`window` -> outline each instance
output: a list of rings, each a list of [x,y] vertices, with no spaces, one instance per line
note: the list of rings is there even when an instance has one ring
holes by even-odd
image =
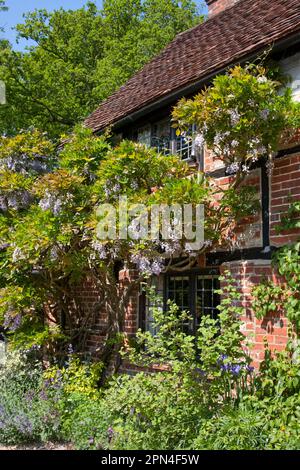
[[[163,153],[161,154],[167,155],[171,153],[171,136],[170,119],[165,119],[158,122],[152,126],[151,141],[151,147],[156,148],[158,152]]]
[[[149,125],[147,125],[143,127],[138,129],[137,134],[137,139],[136,137],[137,142],[143,144],[147,146],[150,146],[151,144],[151,126]]]
[[[188,325],[188,330],[195,334],[201,321],[201,317],[204,315],[209,315],[213,318],[217,317],[218,311],[217,307],[220,302],[220,296],[215,291],[220,288],[219,281],[217,273],[207,274],[202,274],[194,272],[188,276],[167,276],[166,295],[166,300],[169,299],[173,300],[182,310],[188,310],[193,319],[192,324]]]
[[[198,328],[203,315],[209,315],[213,318],[217,318],[218,312],[217,306],[220,304],[220,295],[214,292],[220,288],[218,269],[212,270],[200,271],[195,271],[180,275],[174,274],[168,274],[163,277],[153,279],[154,284],[158,293],[162,294],[164,301],[160,308],[167,308],[167,299],[173,300],[182,310],[189,311],[192,321],[184,326],[184,330],[190,333],[195,334]],[[142,315],[143,320],[140,326],[150,332],[155,333],[153,326],[153,320],[151,310],[152,305],[147,304],[147,300]]]
[[[152,304],[149,299],[145,294],[145,292],[141,292],[139,299],[139,327],[144,331],[148,331],[154,335],[156,331],[154,327],[153,322],[154,322],[152,309],[154,306],[163,309],[164,307],[164,276],[155,277],[152,277],[149,283],[149,287],[154,287],[157,294],[161,299],[161,302],[157,305]]]
[[[196,159],[196,151],[194,143],[194,135],[196,131],[196,125],[191,126],[188,132],[183,136],[176,136],[175,129],[171,128],[171,123],[169,118],[157,122],[154,124],[149,124],[142,127],[137,130],[136,140],[140,143],[156,148],[158,152],[165,155],[174,154],[178,154],[182,160],[189,161]]]

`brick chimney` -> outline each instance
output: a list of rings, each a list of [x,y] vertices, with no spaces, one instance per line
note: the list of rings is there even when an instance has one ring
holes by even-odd
[[[208,6],[208,14],[209,18],[232,6],[240,0],[205,0]]]

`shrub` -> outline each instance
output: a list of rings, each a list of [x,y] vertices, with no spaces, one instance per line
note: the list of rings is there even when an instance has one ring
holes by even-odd
[[[44,441],[60,438],[60,415],[58,407],[58,402],[60,398],[60,391],[59,387],[48,389],[43,380],[43,374],[41,362],[33,361],[30,362],[25,354],[15,352],[8,354],[5,364],[0,367],[0,442],[7,444],[16,444],[21,442],[38,441]]]
[[[80,424],[76,430],[78,423],[77,417],[80,416],[83,410],[86,416],[89,416],[89,411],[94,404],[97,408],[97,401],[101,396],[98,385],[103,364],[101,363],[82,363],[79,358],[72,354],[70,354],[64,367],[59,368],[55,367],[51,367],[44,372],[44,378],[50,388],[61,387],[61,392],[60,399],[58,403],[58,407],[60,411],[62,432],[65,439],[68,440],[73,437],[73,432],[75,432],[75,442],[77,442],[77,434],[81,435],[85,428]],[[97,415],[92,411],[89,419],[95,419]],[[76,425],[74,429],[73,422],[75,418]],[[86,434],[89,436],[88,429]]]
[[[231,407],[224,409],[220,415],[216,416],[211,419],[204,422],[198,435],[193,444],[193,449],[202,450],[202,449],[211,450],[255,450],[264,449],[265,442],[267,438],[266,432],[264,430],[261,415],[257,415],[254,410],[248,409],[242,406],[237,408]]]
[[[78,396],[78,404],[69,420],[68,432],[70,438],[77,448],[84,449],[88,448],[129,450],[140,449],[164,449],[168,450],[185,448],[191,443],[203,417],[210,412],[203,407],[201,387],[195,381],[194,383],[179,375],[162,372],[153,374],[140,373],[132,377],[126,375],[115,377],[101,399],[95,400],[84,400]]]
[[[63,435],[65,439],[72,442],[76,449],[81,450],[90,450],[100,448],[106,448],[109,443],[109,432],[110,412],[107,407],[105,402],[99,398],[97,400],[89,398],[87,395],[77,393],[73,393],[69,398],[69,411],[68,415],[64,417],[63,426]]]

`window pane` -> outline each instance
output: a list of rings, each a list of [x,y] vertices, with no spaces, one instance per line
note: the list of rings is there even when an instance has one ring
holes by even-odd
[[[201,315],[208,315],[212,317],[212,318],[216,318],[218,311],[217,307],[220,302],[220,296],[214,293],[214,289],[219,289],[219,281],[217,276],[197,276],[196,287],[196,328],[198,327],[201,320]]]

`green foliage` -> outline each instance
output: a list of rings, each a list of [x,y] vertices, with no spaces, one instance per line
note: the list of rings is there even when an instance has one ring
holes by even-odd
[[[139,374],[132,378],[125,376],[115,381],[105,396],[107,407],[113,411],[114,420],[110,423],[113,431],[112,448],[121,449],[164,449],[168,450],[185,448],[192,440],[195,430],[199,428],[203,416],[209,414],[209,410],[205,410],[202,404],[202,391],[197,382],[189,380],[189,377],[167,373]]]
[[[0,107],[0,134],[15,133],[32,126],[48,131],[52,136],[56,136],[80,122],[106,98],[154,56],[179,33],[202,21],[193,2],[189,0],[179,3],[173,0],[154,0],[140,1],[106,0],[102,9],[98,10],[95,3],[89,1],[84,7],[77,10],[65,10],[61,9],[51,12],[44,9],[31,12],[25,15],[23,23],[17,25],[19,38],[31,41],[35,44],[23,52],[14,51],[8,44],[3,42],[0,51],[0,79],[6,83],[7,95],[7,104]]]
[[[41,363],[34,361],[29,361],[24,354],[14,353],[9,355],[4,365],[0,365],[0,386],[1,390],[0,401],[0,442],[4,444],[17,444],[23,442],[45,442],[52,439],[60,439],[60,414],[57,405],[60,395],[59,389],[49,391],[44,384]]]
[[[77,394],[86,395],[88,399],[95,400],[99,395],[97,389],[101,371],[103,364],[98,362],[92,363],[82,363],[79,358],[75,356],[71,353],[68,358],[68,361],[64,367],[60,368],[53,366],[47,369],[44,373],[44,378],[51,381],[53,385],[61,383],[63,384],[63,392],[66,398],[73,394]]]
[[[206,392],[203,396],[203,400],[213,404],[219,403],[221,396],[223,401],[240,400],[244,393],[248,393],[252,388],[252,375],[253,369],[250,365],[251,359],[242,346],[246,347],[244,334],[240,331],[241,326],[240,317],[243,310],[238,304],[241,296],[227,272],[226,279],[226,286],[219,293],[223,295],[219,308],[220,312],[217,319],[206,316],[202,317],[196,338],[188,332],[191,319],[186,312],[182,312],[174,303],[169,302],[167,312],[164,312],[156,299],[151,297],[154,335],[149,332],[138,332],[134,349],[130,351],[130,361],[142,365],[163,365],[168,366],[170,371],[179,373],[193,381],[200,381],[202,389]]]
[[[22,319],[19,323],[24,329],[16,344],[22,344],[28,334],[28,347],[32,345],[33,335],[28,333],[31,324],[38,337],[38,345],[44,337],[46,343],[51,343],[51,332],[60,342],[61,347],[76,338],[79,349],[83,347],[93,320],[92,313],[87,319],[76,293],[76,285],[89,275],[96,282],[112,316],[118,315],[117,323],[121,325],[126,303],[120,297],[114,268],[116,261],[141,264],[141,276],[164,270],[162,254],[166,248],[158,241],[134,239],[104,242],[97,239],[97,204],[111,202],[118,212],[119,196],[127,196],[129,203],[144,203],[147,213],[153,204],[172,202],[210,203],[210,190],[207,182],[196,178],[185,179],[180,177],[189,175],[189,167],[175,156],[165,157],[142,145],[125,141],[113,150],[107,140],[108,136],[93,136],[90,130],[78,127],[71,136],[64,136],[64,147],[55,149],[46,136],[36,131],[24,133],[12,138],[2,138],[0,142],[0,159],[2,163],[0,175],[0,208],[1,244],[3,248],[0,259],[1,283],[5,288],[2,292],[2,317],[21,315]],[[54,327],[42,327],[43,313],[51,317]],[[20,308],[11,307],[14,290],[20,297]],[[181,246],[171,246],[172,253],[184,250],[184,240]],[[14,337],[22,330],[16,327]],[[61,317],[66,318],[61,330]]]
[[[289,320],[298,332],[300,329],[300,314],[299,316],[300,308],[299,292],[300,280],[300,270],[299,266],[300,254],[300,242],[297,243],[284,247],[278,251],[275,256],[275,262],[277,266],[279,274],[283,277],[286,282],[285,291],[285,300],[284,309]]]
[[[2,0],[0,2],[0,10],[3,11],[7,10],[7,5],[6,7],[5,2],[6,1]]]
[[[248,366],[249,358],[240,346],[245,337],[239,332],[240,324],[237,307],[232,307],[231,303],[237,292],[229,283],[221,308],[220,323],[207,317],[203,318],[196,340],[188,333],[190,318],[186,312],[182,312],[174,303],[170,302],[166,313],[162,311],[159,298],[150,291],[152,310],[154,334],[138,332],[137,337],[129,352],[130,361],[137,365],[160,367],[160,371],[155,373],[141,372],[134,376],[120,376],[110,381],[100,400],[86,408],[82,403],[80,411],[76,408],[71,418],[69,432],[78,448],[125,449],[183,449],[192,447],[196,432],[200,433],[206,421],[224,408],[224,399],[236,404],[250,391],[252,370]],[[79,431],[78,422],[82,426]]]
[[[0,290],[0,323],[5,329],[11,348],[22,350],[38,346],[39,347],[45,344],[50,348],[56,343],[62,342],[66,339],[58,326],[53,325],[45,326],[44,322],[43,299],[40,292],[30,286],[24,286],[22,287],[14,285],[5,287]]]
[[[153,326],[155,333],[138,331],[136,337],[134,347],[130,352],[130,358],[131,362],[141,365],[160,365],[164,367],[169,367],[173,370],[180,371],[188,370],[191,374],[196,366],[196,355],[195,340],[194,336],[188,333],[192,319],[186,311],[180,311],[179,307],[173,302],[168,301],[168,308],[166,312],[162,309],[160,300],[152,291],[149,295],[152,305]]]
[[[84,177],[89,181],[93,181],[96,176],[95,174],[101,162],[105,157],[110,148],[107,138],[108,136],[105,134],[101,136],[94,137],[91,130],[80,126],[76,126],[73,134],[63,136],[62,138],[66,143],[59,154],[59,164],[62,169],[70,171],[73,174],[79,176]]]
[[[229,407],[223,410],[221,415],[216,416],[211,419],[204,422],[199,435],[193,443],[193,449],[206,450],[264,450],[268,437],[267,431],[263,428],[262,421],[262,416],[258,414],[253,410],[248,409],[241,405],[239,408]]]
[[[4,0],[0,0],[0,12],[5,11],[9,10],[8,9],[8,7],[6,5]],[[0,26],[0,32],[3,32],[4,30],[3,26],[1,24]],[[0,39],[0,44],[2,41],[2,39]]]
[[[233,173],[249,171],[250,164],[267,155],[271,156],[278,149],[283,130],[299,127],[299,105],[292,100],[291,91],[288,87],[282,94],[278,94],[278,89],[282,84],[268,77],[268,71],[261,66],[251,64],[245,67],[237,66],[230,70],[224,75],[219,75],[214,79],[211,87],[205,89],[193,99],[182,99],[174,110],[173,117],[179,134],[193,124],[197,124],[198,140],[203,140],[216,158],[223,160]]]
[[[68,421],[66,429],[68,436],[78,449],[167,449],[182,448],[192,441],[195,429],[199,428],[201,418],[205,413],[201,405],[201,392],[198,386],[192,384],[177,376],[166,373],[147,374],[141,373],[133,377],[124,375],[113,380],[101,399],[88,401],[81,397]]]
[[[225,276],[219,279],[225,281],[224,288],[218,292],[222,295],[218,318],[214,319],[207,316],[202,319],[197,337],[199,352],[199,363],[201,368],[208,378],[210,391],[208,399],[216,400],[221,395],[224,401],[238,401],[242,399],[243,394],[252,390],[252,375],[253,369],[250,365],[252,360],[246,351],[247,343],[245,337],[241,331],[241,324],[240,317],[243,313],[243,309],[239,304],[241,300],[241,295],[238,290],[236,283],[230,276],[228,271]]]
[[[252,307],[255,314],[256,318],[262,319],[279,311],[285,308],[285,304],[287,297],[285,292],[282,286],[276,285],[271,281],[266,280],[255,286],[252,290],[253,300]]]
[[[299,222],[300,214],[300,201],[295,201],[291,202],[288,210],[286,214],[282,216],[280,224],[276,226],[276,230],[279,232],[286,230],[296,229],[300,227],[300,220]]]
[[[300,241],[280,248],[273,256],[273,262],[275,267],[282,278],[281,284],[275,284],[271,281],[266,281],[253,288],[252,293],[254,298],[253,305],[256,317],[260,319],[271,313],[279,311],[286,316],[290,324],[297,334],[300,330],[300,301],[299,297],[300,277]]]
[[[231,280],[227,279],[220,310],[219,323],[208,317],[203,317],[196,340],[189,335],[186,329],[189,316],[170,302],[168,312],[164,315],[158,305],[153,307],[156,334],[138,333],[136,344],[130,355],[138,363],[163,367],[156,373],[143,371],[133,376],[127,375],[116,376],[108,381],[105,388],[98,390],[98,382],[102,367],[101,363],[82,363],[71,351],[67,363],[62,367],[54,367],[43,371],[41,365],[33,359],[36,353],[32,350],[31,363],[23,356],[10,355],[4,369],[0,369],[0,442],[14,444],[31,440],[64,439],[72,442],[77,449],[154,450],[206,449],[213,450],[254,450],[297,449],[300,441],[299,425],[300,407],[299,344],[295,341],[290,343],[286,351],[273,355],[266,347],[265,358],[259,372],[254,375],[249,366],[249,356],[243,351],[244,338],[240,330],[240,318],[239,295]]]
[[[219,409],[215,415],[209,420],[204,422],[192,447],[197,449],[232,450],[289,450],[298,448],[300,439],[299,424],[300,405],[299,398],[299,345],[290,343],[286,351],[274,354],[266,346],[265,359],[255,377],[252,392],[243,395],[242,400]]]
[[[285,399],[293,395],[299,394],[300,390],[300,374],[299,365],[300,355],[299,340],[290,341],[286,349],[286,350],[272,354],[268,348],[266,348],[264,361],[262,363],[260,369],[260,374],[257,378],[257,395],[264,397],[280,397]]]
[[[154,187],[160,188],[165,186],[166,182],[178,180],[179,176],[183,177],[188,174],[189,170],[187,165],[179,160],[177,156],[166,156],[158,154],[156,150],[130,141],[122,141],[120,145],[108,152],[99,169],[98,174],[98,179],[95,188],[103,200],[113,201],[120,195],[126,195],[142,202],[150,195]]]
[[[73,443],[74,447],[78,450],[106,449],[109,439],[109,424],[111,416],[110,411],[107,407],[105,401],[101,400],[92,400],[85,395],[73,395],[69,403],[73,405],[73,408],[67,419],[65,417],[63,424],[63,434],[65,438]]]

